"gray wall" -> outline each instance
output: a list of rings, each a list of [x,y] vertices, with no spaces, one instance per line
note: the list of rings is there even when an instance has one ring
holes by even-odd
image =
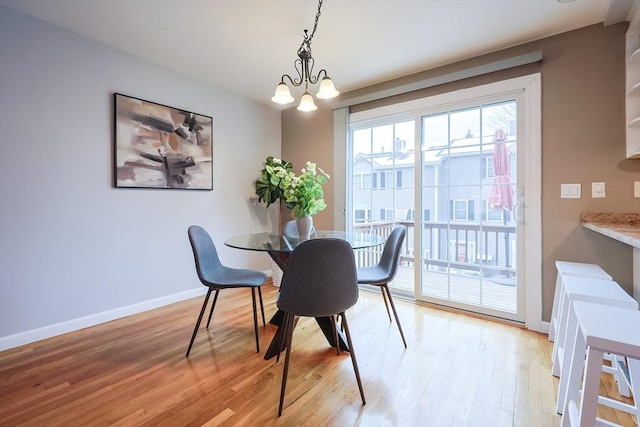
[[[225,264],[268,270],[268,255],[225,248],[223,240],[232,235],[273,229],[278,211],[255,205],[253,184],[267,155],[280,155],[280,111],[191,79],[0,5],[0,349],[39,339],[200,294],[204,288],[197,280],[186,232],[188,226],[198,222],[211,232]],[[112,189],[113,91],[214,117],[214,191]]]

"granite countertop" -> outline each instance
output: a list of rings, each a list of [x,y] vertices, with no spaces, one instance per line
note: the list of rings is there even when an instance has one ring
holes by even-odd
[[[582,226],[586,228],[607,236],[630,245],[635,248],[640,249],[640,214],[636,213],[611,213],[587,212],[582,214]]]

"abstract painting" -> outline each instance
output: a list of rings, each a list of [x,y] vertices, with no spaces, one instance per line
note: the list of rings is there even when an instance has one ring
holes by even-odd
[[[213,121],[211,117],[115,93],[114,187],[143,188],[181,189],[213,190],[213,154],[212,149]]]

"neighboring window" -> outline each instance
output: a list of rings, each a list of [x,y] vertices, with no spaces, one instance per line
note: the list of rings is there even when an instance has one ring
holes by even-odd
[[[398,188],[402,188],[402,171],[397,171],[396,174],[396,187]]]
[[[504,211],[502,209],[500,210],[496,210],[491,207],[487,204],[485,205],[486,211],[486,217],[487,221],[503,222]]]
[[[388,209],[382,208],[380,211],[380,219],[383,220],[390,220],[388,221],[394,220],[394,210],[392,209]]]
[[[362,177],[362,188],[365,189],[370,189],[371,187],[371,175],[369,174],[363,174]]]
[[[384,174],[385,184],[385,188],[393,188],[394,186],[394,181],[393,183],[394,177],[393,173],[389,171],[390,172],[383,172]]]
[[[457,221],[465,221],[474,219],[473,204],[473,200],[450,200],[450,219]]]
[[[369,209],[355,209],[354,212],[354,217],[355,223],[359,223],[370,222],[371,212]]]
[[[482,159],[483,165],[483,174],[482,178],[484,179],[496,177],[495,176],[493,157],[491,156],[487,157],[483,157]]]
[[[367,190],[371,188],[371,174],[365,173],[358,173],[353,176],[353,190]]]
[[[362,176],[362,174],[355,174],[353,177],[353,187],[355,190],[359,190],[363,189]]]
[[[353,177],[353,188],[357,190],[366,189],[370,189],[371,187],[371,175],[369,174],[355,174]]]

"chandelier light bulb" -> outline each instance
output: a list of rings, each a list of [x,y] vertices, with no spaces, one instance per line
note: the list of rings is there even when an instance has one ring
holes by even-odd
[[[320,84],[318,92],[316,96],[320,99],[330,99],[335,97],[339,95],[340,93],[335,87],[331,79],[326,75],[322,80]]]
[[[297,110],[305,112],[309,112],[317,110],[317,106],[315,104],[313,100],[313,98],[308,92],[304,92],[306,93],[302,96],[299,106],[298,105]]]
[[[288,104],[294,101],[294,100],[287,85],[283,82],[276,87],[275,95],[271,99],[274,103],[281,104]]]

